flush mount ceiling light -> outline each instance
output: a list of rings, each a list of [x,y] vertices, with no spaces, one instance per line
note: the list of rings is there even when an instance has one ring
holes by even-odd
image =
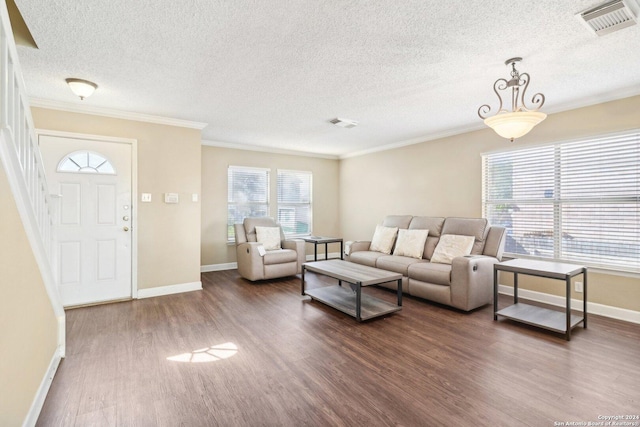
[[[98,88],[98,85],[90,81],[76,78],[67,78],[65,80],[74,94],[82,100],[92,95],[94,91]]]
[[[545,98],[543,94],[538,93],[533,96],[531,109],[524,102],[525,93],[530,81],[529,73],[521,73],[515,68],[515,64],[523,60],[519,56],[505,61],[505,65],[512,67],[510,80],[502,79],[495,80],[494,90],[500,102],[498,110],[494,116],[487,116],[491,110],[490,105],[484,104],[478,110],[478,115],[483,119],[485,124],[490,127],[499,135],[512,141],[525,135],[546,118],[546,114],[537,111],[544,105]],[[511,110],[503,109],[503,99],[499,92],[507,92],[511,98]]]

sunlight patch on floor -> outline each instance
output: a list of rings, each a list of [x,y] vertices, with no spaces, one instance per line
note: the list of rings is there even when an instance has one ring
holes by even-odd
[[[185,353],[174,356],[167,357],[167,360],[179,362],[193,363],[214,362],[220,360],[229,358],[235,355],[239,349],[234,343],[229,342],[222,344],[201,349],[195,350],[189,353]]]

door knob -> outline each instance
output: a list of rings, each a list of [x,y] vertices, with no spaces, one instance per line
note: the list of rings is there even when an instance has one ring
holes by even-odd
[[[124,228],[123,226],[123,230],[126,232],[129,231],[129,227],[125,226]]]

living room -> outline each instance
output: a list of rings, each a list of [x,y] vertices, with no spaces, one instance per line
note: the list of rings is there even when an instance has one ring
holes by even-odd
[[[351,319],[306,303],[299,296],[299,280],[291,279],[251,285],[234,275],[235,248],[228,240],[227,177],[229,165],[270,169],[272,175],[271,200],[277,201],[276,170],[309,170],[313,176],[313,234],[342,237],[345,241],[370,239],[376,226],[388,214],[404,214],[479,218],[483,216],[482,155],[518,147],[529,147],[566,141],[573,141],[640,129],[640,98],[637,81],[618,90],[596,92],[590,100],[570,109],[568,98],[562,107],[554,105],[544,83],[550,83],[553,78],[541,79],[541,65],[535,65],[536,51],[522,63],[522,69],[532,72],[531,92],[546,92],[548,117],[527,135],[512,142],[497,135],[476,117],[478,125],[429,136],[401,137],[376,147],[360,147],[344,153],[333,153],[296,151],[285,145],[281,148],[214,140],[198,128],[199,117],[162,122],[140,113],[114,115],[115,108],[100,108],[89,104],[91,97],[71,109],[67,103],[30,96],[34,128],[60,134],[100,135],[113,138],[134,138],[137,142],[137,194],[150,193],[153,200],[149,203],[137,202],[137,265],[135,286],[139,298],[137,307],[152,307],[160,313],[171,305],[162,303],[170,298],[186,307],[193,303],[200,310],[210,310],[210,319],[181,318],[184,323],[192,322],[199,331],[209,322],[223,324],[234,330],[234,316],[224,315],[224,306],[205,309],[197,294],[213,291],[201,299],[230,298],[224,302],[237,310],[237,321],[246,321],[266,341],[252,341],[255,346],[280,343],[285,353],[299,351],[300,359],[314,360],[311,350],[286,342],[305,338],[285,321],[293,313],[279,313],[282,324],[272,319],[262,328],[250,314],[251,302],[260,305],[252,296],[268,296],[294,312],[297,306],[322,325],[347,341],[368,333],[372,342],[384,343],[384,336],[376,335],[376,324],[387,324],[403,318],[397,316],[363,324],[362,332],[352,331],[359,326]],[[3,422],[9,425],[27,423],[27,414],[56,347],[58,319],[51,312],[43,284],[32,278],[24,278],[23,270],[38,271],[33,262],[15,260],[33,257],[28,246],[17,250],[17,241],[26,239],[11,233],[12,225],[21,228],[19,218],[3,211],[3,235],[9,236],[1,248],[7,263],[2,284],[24,282],[22,290],[2,291],[12,295],[1,303],[7,320],[3,320],[3,359],[8,361],[3,370],[2,402]],[[640,313],[640,290],[637,272],[596,270],[589,272],[589,302],[592,306],[590,314],[605,316],[601,322],[591,323],[589,329],[577,331],[571,346],[552,334],[513,325],[494,325],[489,312],[464,314],[416,299],[410,299],[401,313],[404,317],[422,322],[439,322],[435,317],[421,318],[422,311],[435,313],[451,325],[468,321],[485,325],[473,330],[479,334],[486,327],[492,343],[508,344],[497,339],[504,332],[517,348],[539,345],[564,367],[571,363],[571,351],[581,355],[588,350],[578,342],[599,346],[607,346],[626,353],[619,361],[619,366],[627,367],[629,359],[637,349],[638,326]],[[440,425],[448,414],[461,425],[497,425],[520,421],[524,425],[535,425],[542,420],[569,421],[597,421],[597,415],[608,416],[626,409],[630,417],[637,413],[637,390],[638,369],[626,372],[607,366],[612,379],[621,382],[624,389],[618,397],[601,403],[585,401],[573,408],[568,408],[564,419],[554,403],[541,399],[540,414],[525,414],[519,419],[510,413],[510,418],[501,419],[495,401],[483,412],[483,402],[461,401],[450,404],[421,402],[432,410],[441,405],[434,422],[423,421],[422,425]],[[126,314],[119,312],[129,302],[93,309],[89,308],[72,311],[75,320],[67,332],[68,354],[62,365],[68,379],[73,357],[83,345],[78,339],[87,336],[81,322],[93,323],[92,315],[107,322],[96,328],[104,333],[108,328],[110,316],[120,316],[134,322],[133,312]],[[119,425],[136,424],[137,409],[122,418],[93,419],[53,417],[41,425],[94,424]],[[253,412],[249,407],[225,402],[228,412],[216,407],[211,410],[221,418],[202,419],[202,425],[248,424],[247,420],[233,411]],[[564,294],[563,290],[541,280],[522,279],[521,286],[535,296],[551,295],[548,302]],[[341,419],[337,415],[322,417],[323,410],[304,408],[311,413],[308,424],[354,425],[371,419],[361,418]],[[491,85],[496,78],[508,76],[508,69],[501,64],[506,58],[490,58],[500,66],[498,75],[489,71],[485,76],[486,84],[477,90],[482,93],[482,102],[490,102]],[[411,334],[430,344],[433,358],[457,357],[430,341],[427,331],[413,330]],[[254,425],[293,424],[304,417],[279,418],[268,414],[259,422],[259,414],[253,414]],[[80,416],[105,410],[112,396],[96,395],[99,401],[95,405],[84,402]],[[373,402],[391,398],[384,392],[375,398],[372,390],[367,389],[362,400],[349,403],[368,407]],[[410,423],[400,412],[391,410],[378,424]],[[632,44],[639,34],[637,26],[611,35]],[[238,368],[244,375],[255,375],[262,391],[270,389],[268,381],[246,367]],[[340,141],[367,124],[363,122],[354,129],[328,130]],[[163,193],[179,193],[182,202],[172,205],[161,202]],[[137,421],[167,425],[185,421],[179,419],[151,420],[142,416]],[[605,361],[597,360],[588,367],[599,380],[607,374],[596,365]],[[101,369],[98,364],[91,368],[83,368],[70,376],[92,375]],[[572,5],[574,14],[594,5],[583,1]],[[478,375],[478,369],[491,372],[490,366],[470,364],[469,372]],[[581,413],[590,404],[612,413]],[[19,46],[18,55],[32,58],[38,53]],[[189,344],[197,338],[190,335],[186,337],[171,336],[172,340]],[[446,412],[455,406],[472,414],[468,417]],[[200,282],[205,290],[170,296],[150,297],[197,289]],[[297,392],[304,394],[310,385],[291,382],[287,386],[297,385]],[[474,74],[480,72],[471,64],[464,63],[459,66]],[[547,381],[559,373],[550,368],[544,374]],[[511,392],[521,398],[534,398],[514,388]],[[339,403],[330,400],[326,403],[325,414]],[[101,91],[117,90],[101,85],[93,96],[97,98]],[[450,373],[455,388],[465,383]],[[358,352],[374,344],[363,339]],[[540,353],[534,351],[534,358],[524,363],[540,362]],[[12,199],[11,191],[2,191],[2,200]],[[284,333],[280,336],[266,326],[280,327]],[[453,390],[442,393],[443,400],[452,399]],[[326,375],[339,382],[340,376],[333,371]],[[167,402],[162,395],[153,411],[160,412],[157,406]],[[390,331],[402,331],[402,324],[393,324]],[[291,415],[292,408],[280,407],[281,413]],[[33,4],[17,1],[18,6],[33,8]],[[144,342],[133,345],[144,354]],[[152,395],[152,386],[138,385]],[[221,335],[219,340],[206,345],[227,343]],[[404,345],[396,338],[389,340],[394,345]],[[627,347],[620,343],[626,336],[630,341]],[[592,36],[591,43],[606,39]],[[580,72],[571,72],[571,78],[577,79]],[[503,363],[515,363],[513,359],[504,358]],[[192,194],[198,194],[198,201],[191,201]],[[351,331],[357,335],[348,335],[340,328]],[[273,393],[292,397],[280,390]],[[17,326],[8,329],[10,319]],[[608,333],[612,341],[601,340]],[[110,367],[116,363],[112,360],[104,363]],[[539,384],[536,390],[545,390],[545,386]],[[185,414],[184,407],[174,413]],[[63,79],[54,85],[65,86]],[[340,384],[356,392],[349,384]],[[29,73],[25,84],[30,88]],[[58,397],[53,401],[59,403],[64,398]],[[235,398],[242,399],[243,393],[238,393]],[[245,357],[240,350],[237,359]],[[571,60],[565,65],[572,70]],[[506,276],[503,285],[510,285]],[[252,388],[248,380],[244,386]],[[311,140],[306,146],[314,147]],[[339,398],[347,399],[343,392]],[[66,379],[64,384],[74,384]],[[495,375],[507,375],[499,371]]]

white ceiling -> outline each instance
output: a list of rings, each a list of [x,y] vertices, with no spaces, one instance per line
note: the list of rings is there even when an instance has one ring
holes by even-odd
[[[497,78],[509,76],[504,60],[517,55],[525,58],[518,70],[531,74],[528,96],[540,91],[546,95],[545,113],[640,94],[640,24],[599,38],[589,32],[574,15],[602,2],[598,0],[453,0],[441,1],[415,0],[287,0],[132,0],[15,0],[40,49],[17,47],[30,97],[90,107],[99,107],[208,123],[202,133],[203,139],[223,143],[340,156],[409,143],[483,127],[476,110],[483,103],[498,106],[491,86]],[[70,76],[97,82],[99,90],[84,102],[74,96],[63,80]],[[327,122],[336,117],[359,121],[358,128],[343,129]]]

